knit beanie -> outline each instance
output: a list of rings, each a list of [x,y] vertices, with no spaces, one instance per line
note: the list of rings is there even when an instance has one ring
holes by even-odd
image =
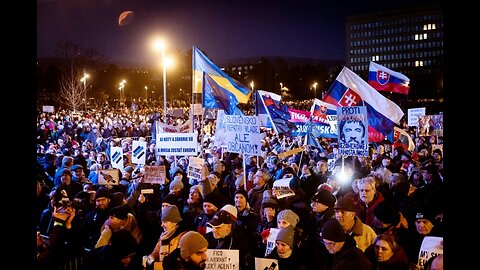
[[[400,216],[399,211],[395,209],[393,205],[390,202],[386,201],[381,201],[374,209],[374,216],[379,220],[385,224],[397,225],[400,221]]]
[[[183,189],[184,188],[184,184],[183,183],[180,179],[175,176],[173,181],[171,182],[169,186],[170,190],[173,190],[175,187],[179,189]]]
[[[356,208],[354,204],[354,200],[352,197],[348,196],[343,196],[337,200],[335,204],[334,209],[339,209],[344,211],[355,212],[356,212]]]
[[[322,228],[321,235],[323,239],[325,239],[336,242],[344,242],[346,239],[346,234],[342,226],[337,219],[329,219],[323,226]]]
[[[234,194],[235,195],[240,194],[245,197],[245,198],[248,202],[248,195],[247,191],[246,191],[242,188],[237,190],[236,190]]]
[[[59,175],[62,176],[60,175],[66,174],[70,176],[71,178],[72,176],[72,172],[67,168],[63,168]]]
[[[186,233],[180,238],[179,245],[181,257],[185,260],[186,260],[193,254],[204,248],[208,247],[208,243],[206,239],[199,233],[194,231],[190,231]]]
[[[268,207],[275,209],[278,207],[278,203],[276,199],[276,198],[273,197],[272,192],[271,190],[265,190],[263,193],[261,208],[265,208]]]
[[[99,188],[96,192],[95,196],[95,200],[96,200],[100,198],[108,198],[109,200],[110,196],[110,191],[108,189],[104,188]]]
[[[219,209],[225,205],[225,201],[222,196],[222,195],[219,194],[214,192],[211,192],[206,195],[205,194],[204,201],[202,202],[207,202],[212,204],[218,208]]]
[[[112,216],[122,220],[124,220],[127,218],[129,211],[130,213],[130,209],[129,207],[125,205],[120,205],[122,206],[117,206],[110,209],[109,214],[109,216]]]
[[[178,223],[181,221],[182,221],[179,211],[176,205],[171,205],[162,210],[162,214],[161,218],[162,222],[169,221],[169,222]]]
[[[293,227],[295,227],[299,221],[299,217],[296,213],[289,209],[285,209],[285,210],[280,211],[277,216],[277,221],[280,220],[284,220],[288,222]]]
[[[336,199],[334,195],[330,192],[327,190],[326,190],[323,189],[316,192],[312,199],[312,202],[315,202],[320,203],[331,208],[332,207],[333,207],[336,201]]]
[[[289,226],[285,228],[280,228],[276,238],[276,241],[281,241],[285,243],[291,247],[292,248],[293,248],[294,238],[294,228],[291,226]]]

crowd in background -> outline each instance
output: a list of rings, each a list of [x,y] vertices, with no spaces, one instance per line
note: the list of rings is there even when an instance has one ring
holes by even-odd
[[[205,162],[200,181],[188,178],[188,156],[156,156],[155,151],[155,121],[164,121],[170,125],[181,125],[190,119],[188,106],[183,108],[184,116],[169,115],[163,119],[157,107],[113,108],[107,106],[81,114],[63,111],[56,113],[39,113],[37,119],[37,191],[35,219],[37,223],[37,262],[40,269],[61,269],[74,260],[81,269],[179,269],[178,262],[189,266],[184,269],[201,269],[205,259],[191,259],[204,247],[192,243],[205,243],[208,249],[239,249],[241,270],[255,269],[255,257],[278,259],[280,269],[420,269],[430,267],[418,265],[419,250],[424,236],[444,236],[444,176],[442,150],[434,147],[443,144],[441,138],[416,136],[414,130],[408,130],[415,142],[415,149],[410,151],[387,141],[370,145],[368,157],[340,157],[336,139],[319,138],[322,149],[309,146],[303,152],[282,158],[278,154],[303,145],[302,138],[283,136],[261,129],[266,135],[262,141],[261,155],[247,156],[222,151],[214,146],[215,118],[194,122],[195,129],[199,132],[200,156]],[[147,141],[146,165],[164,165],[168,177],[164,184],[142,183],[143,165],[133,164],[131,158],[133,140]],[[111,169],[110,146],[121,146],[123,150],[123,169],[118,171],[120,183],[99,185],[98,176],[102,169]],[[279,198],[279,191],[274,188],[274,181],[289,179],[289,188],[294,192],[293,196]],[[290,103],[293,108],[309,110],[312,100]],[[267,240],[274,231],[278,232],[274,247],[269,247]]]

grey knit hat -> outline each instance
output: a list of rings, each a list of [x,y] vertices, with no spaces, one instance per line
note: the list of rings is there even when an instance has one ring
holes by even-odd
[[[162,222],[169,221],[174,223],[178,223],[183,220],[182,219],[180,215],[179,211],[176,205],[171,205],[162,210],[162,214],[161,218]]]
[[[208,243],[206,239],[199,233],[194,231],[189,231],[182,236],[179,242],[180,253],[182,258],[185,260],[187,259],[193,254],[204,248],[208,248]]]
[[[170,190],[173,190],[173,188],[178,187],[176,188],[183,189],[184,187],[184,185],[182,181],[176,176],[172,182],[171,182],[169,186]]]
[[[293,248],[294,238],[294,230],[292,226],[289,226],[285,228],[280,228],[276,238],[276,241],[281,241],[285,243],[291,247],[292,248]]]
[[[289,209],[285,209],[278,213],[277,217],[277,221],[280,220],[284,220],[291,224],[292,227],[295,227],[299,221],[299,217],[296,213]]]

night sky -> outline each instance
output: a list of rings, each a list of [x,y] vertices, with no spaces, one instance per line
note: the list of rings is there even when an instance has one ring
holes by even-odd
[[[363,1],[359,0],[318,1],[252,1],[248,0],[240,1],[204,1],[119,0],[37,0],[37,57],[57,56],[55,52],[59,41],[70,41],[83,47],[94,49],[111,61],[128,61],[138,63],[149,63],[153,61],[153,53],[149,46],[152,35],[163,35],[168,42],[167,54],[172,47],[186,53],[193,45],[206,52],[213,61],[218,63],[243,57],[276,56],[305,57],[309,58],[343,60],[345,56],[344,40],[344,28],[346,16],[406,7],[415,4],[427,4],[439,1],[429,0],[382,1],[378,0]],[[127,26],[118,26],[118,17],[125,10],[132,10],[135,15]]]

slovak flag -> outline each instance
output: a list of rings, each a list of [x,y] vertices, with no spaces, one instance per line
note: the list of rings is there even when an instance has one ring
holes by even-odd
[[[369,69],[368,82],[373,88],[379,91],[385,91],[398,93],[407,95],[410,88],[409,84],[410,80],[408,77],[398,72],[392,70],[386,67],[371,61],[370,62]]]
[[[368,128],[368,138],[369,142],[379,142],[385,139],[385,136],[394,129],[395,124],[399,122],[404,114],[400,107],[374,89],[355,73],[346,67],[344,67],[330,87],[323,99],[326,102],[340,107],[351,106],[367,106]]]

